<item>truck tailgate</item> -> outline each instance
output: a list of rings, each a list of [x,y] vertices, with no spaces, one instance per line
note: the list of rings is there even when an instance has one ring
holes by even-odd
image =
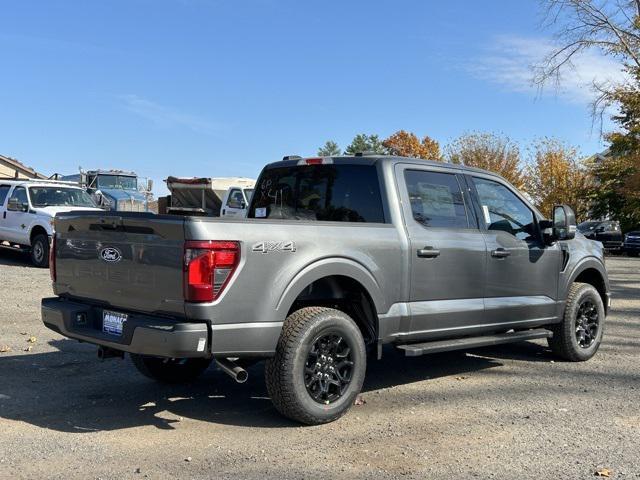
[[[70,214],[56,216],[56,280],[53,287],[56,294],[79,299],[87,299],[111,308],[177,316],[184,316],[183,281],[184,219],[180,217],[161,216],[145,213],[103,212]]]

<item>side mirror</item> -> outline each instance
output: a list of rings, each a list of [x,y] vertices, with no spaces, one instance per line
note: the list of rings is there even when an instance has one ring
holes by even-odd
[[[244,201],[242,202],[241,203],[240,208],[242,209],[246,209],[247,207],[246,203]]]
[[[17,198],[10,198],[7,205],[7,210],[12,211],[18,211],[22,208]]]
[[[575,216],[575,214],[571,208],[567,205],[555,205],[553,209],[553,237],[557,240],[569,240],[575,238],[577,227]]]

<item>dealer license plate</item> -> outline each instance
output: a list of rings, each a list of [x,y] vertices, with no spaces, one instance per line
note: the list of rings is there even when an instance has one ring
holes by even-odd
[[[109,311],[105,310],[103,313],[103,332],[114,335],[122,336],[123,325],[129,315],[116,312]]]

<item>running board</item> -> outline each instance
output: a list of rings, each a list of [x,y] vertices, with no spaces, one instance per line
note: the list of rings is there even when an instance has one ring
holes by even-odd
[[[397,345],[397,349],[404,350],[406,356],[420,356],[425,354],[468,349],[505,344],[529,340],[548,338],[552,336],[552,332],[545,329],[530,330],[500,334],[475,337],[471,337],[427,342],[423,343]]]

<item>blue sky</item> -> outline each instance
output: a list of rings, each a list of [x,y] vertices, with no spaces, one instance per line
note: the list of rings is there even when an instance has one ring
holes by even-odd
[[[1,3],[0,57],[3,61],[0,82],[0,151],[46,173],[75,173],[77,166],[132,169],[155,180],[157,192],[163,192],[160,180],[169,175],[226,176],[257,176],[262,165],[288,154],[312,155],[329,138],[344,146],[360,131],[387,136],[400,128],[431,136],[444,144],[467,131],[496,131],[523,143],[540,136],[556,136],[588,154],[602,149],[597,128],[593,129],[588,106],[590,94],[585,85],[595,76],[616,76],[618,67],[595,55],[587,55],[567,77],[560,92],[549,88],[540,95],[530,84],[529,65],[548,50],[551,32],[541,30],[537,0],[476,2],[394,1],[185,0],[23,1]]]

